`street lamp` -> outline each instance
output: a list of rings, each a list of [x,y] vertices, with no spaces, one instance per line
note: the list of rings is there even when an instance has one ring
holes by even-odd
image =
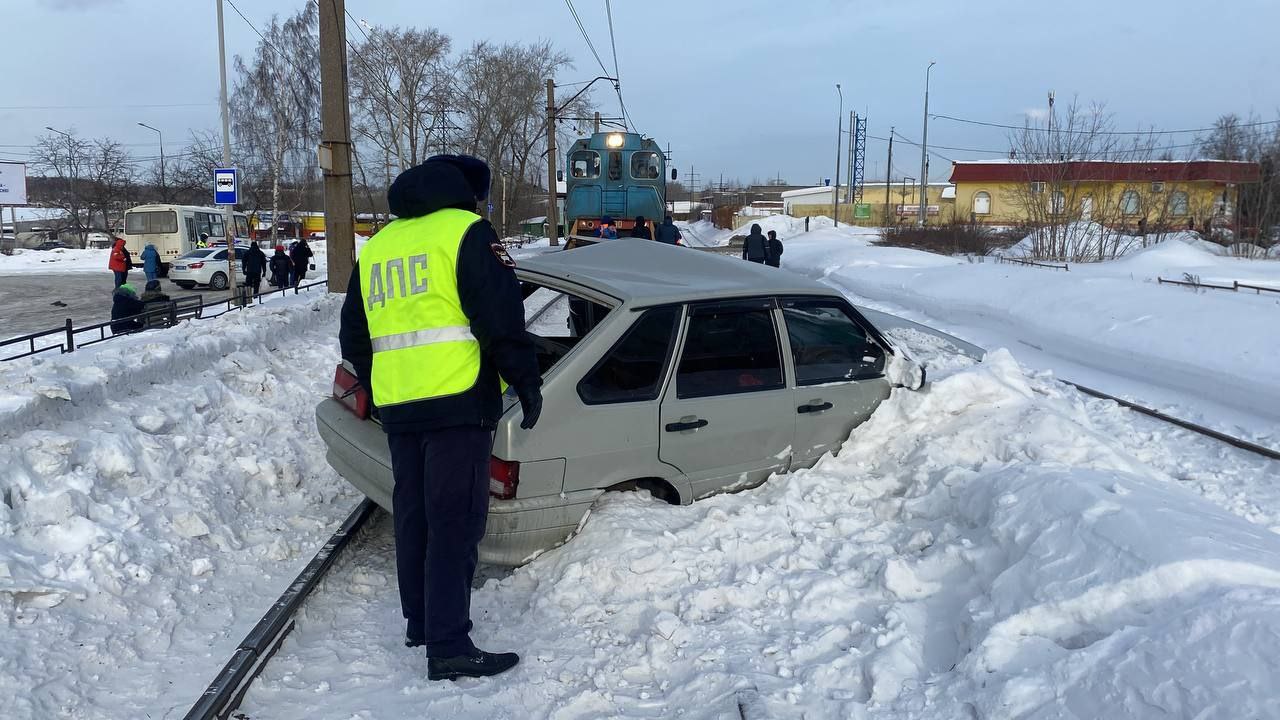
[[[842,123],[843,113],[843,100],[841,84],[837,82],[836,87],[839,97],[838,127],[837,138],[836,169],[832,181],[831,186],[833,190],[833,216],[834,226],[838,228],[838,206],[839,200],[838,193],[840,180],[840,160],[841,150],[843,143],[843,127]]]
[[[160,181],[162,201],[167,201],[167,188],[165,180],[165,161],[163,139],[162,132],[156,128],[141,122],[136,123],[140,126],[153,131],[157,133],[159,137],[160,153]]]
[[[926,71],[926,84],[924,100],[924,123],[921,147],[921,165],[919,215],[918,222],[920,226],[924,226],[925,222],[927,206],[927,149],[928,113],[929,84],[931,68],[935,65],[936,61],[930,61]]]

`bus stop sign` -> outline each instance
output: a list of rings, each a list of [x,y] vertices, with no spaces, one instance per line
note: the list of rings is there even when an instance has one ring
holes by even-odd
[[[215,190],[214,197],[214,205],[234,205],[238,203],[238,174],[236,168],[215,168],[214,173]]]

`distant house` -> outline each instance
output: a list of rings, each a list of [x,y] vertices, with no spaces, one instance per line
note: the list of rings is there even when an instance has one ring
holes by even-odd
[[[832,216],[835,193],[840,199],[839,216],[840,222],[869,226],[884,226],[915,219],[919,214],[920,187],[918,182],[889,182],[863,183],[860,207],[854,207],[846,196],[847,187],[820,186],[784,192],[781,196],[786,214],[797,217]],[[956,188],[951,183],[931,182],[926,185],[926,212],[929,223],[951,222],[954,215]]]
[[[0,208],[0,225],[3,229],[2,233],[7,241],[11,236],[16,247],[21,248],[34,247],[46,241],[55,240],[71,225],[69,217],[65,211],[60,209],[35,207]],[[78,238],[63,237],[63,241],[70,243],[78,242]],[[16,231],[12,217],[16,210]]]
[[[1256,163],[1212,160],[1152,161],[1129,162],[1105,161],[1032,162],[1023,160],[993,161],[958,161],[953,164],[951,179],[957,190],[957,214],[964,219],[989,224],[1017,224],[1061,217],[1065,220],[1093,220],[1130,228],[1151,225],[1184,226],[1200,228],[1225,224],[1234,217],[1240,185],[1259,182],[1262,168]]]

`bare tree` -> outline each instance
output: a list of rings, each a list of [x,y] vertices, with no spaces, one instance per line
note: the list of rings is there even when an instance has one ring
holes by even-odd
[[[316,182],[316,163],[314,152],[319,136],[319,69],[316,10],[310,3],[282,23],[274,15],[249,62],[238,56],[234,59],[236,75],[232,100],[233,123],[238,145],[252,161],[245,166],[246,187],[269,187],[272,216],[277,219],[283,202],[282,191],[293,189],[296,208],[309,184]],[[273,221],[271,235],[273,243],[277,240],[277,223]],[[257,207],[267,204],[258,196]]]
[[[1200,140],[1200,151],[1204,158],[1258,162],[1261,172],[1260,182],[1240,187],[1236,214],[1243,235],[1254,238],[1266,246],[1280,241],[1280,122],[1264,122],[1254,115],[1245,120],[1234,114],[1220,116],[1211,132]]]
[[[1112,117],[1101,104],[1083,107],[1074,99],[1064,112],[1053,108],[1043,121],[1031,122],[1011,135],[1012,161],[1020,170],[1021,180],[1010,190],[1006,200],[1021,208],[1027,221],[1034,227],[1032,253],[1034,257],[1078,262],[1108,259],[1124,252],[1132,240],[1123,232],[1129,224],[1136,229],[1145,212],[1136,187],[1131,188],[1111,177],[1091,177],[1083,163],[1106,161],[1128,162],[1151,159],[1154,149],[1153,135],[1122,135],[1114,132]]]
[[[66,134],[50,134],[39,137],[32,153],[33,168],[53,179],[43,202],[66,212],[66,227],[77,234],[81,249],[87,245],[89,233],[93,231],[111,232],[122,219],[134,175],[134,169],[128,152],[120,143],[109,138],[86,139],[79,136],[74,129]]]
[[[354,48],[350,61],[351,92],[357,115],[352,129],[384,159],[384,175],[388,185],[396,173],[425,161],[433,145],[442,151],[447,147],[454,78],[449,60],[450,38],[432,28],[422,29],[372,28],[363,43]]]

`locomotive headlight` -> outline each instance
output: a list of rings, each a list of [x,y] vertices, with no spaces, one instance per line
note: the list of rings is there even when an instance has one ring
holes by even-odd
[[[610,148],[621,148],[624,143],[624,136],[620,133],[612,133],[607,136],[606,141],[606,146]]]

